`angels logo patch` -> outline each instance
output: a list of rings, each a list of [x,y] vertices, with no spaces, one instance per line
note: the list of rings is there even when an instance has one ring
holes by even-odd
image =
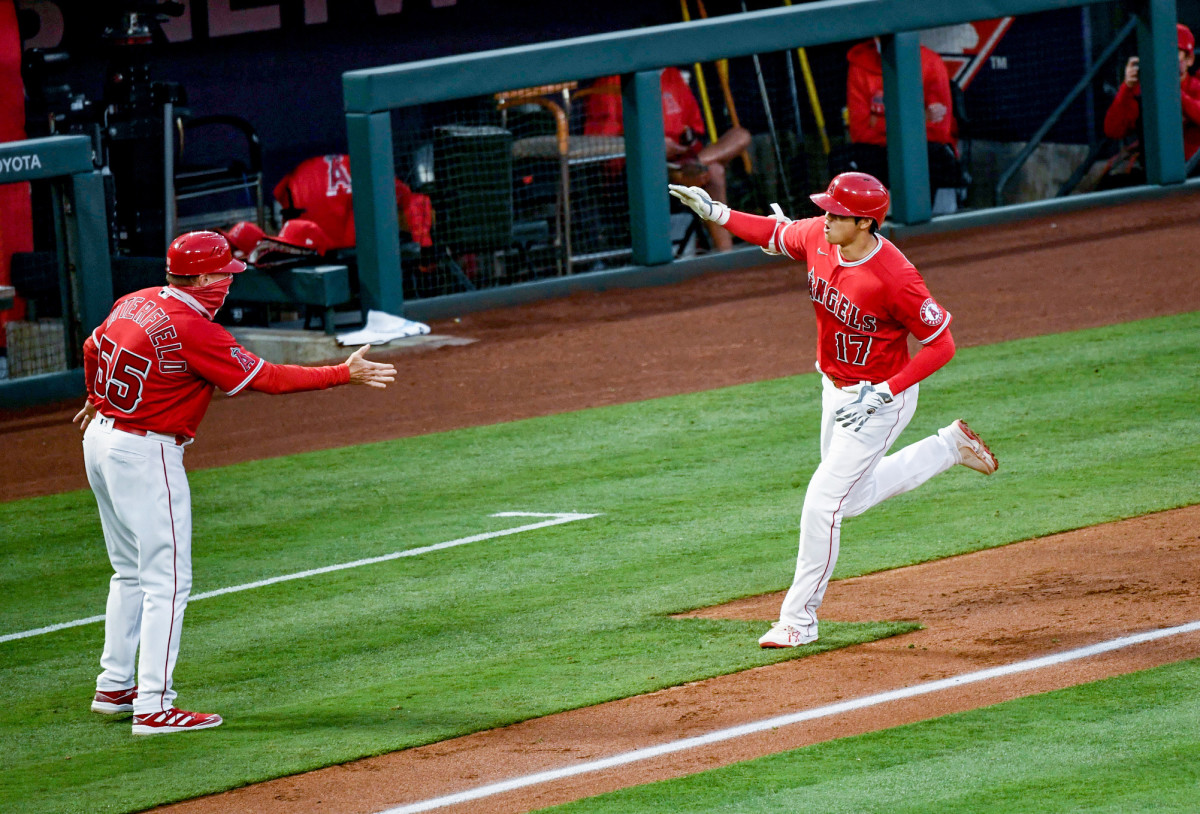
[[[252,370],[257,363],[253,356],[243,349],[236,346],[230,349],[231,356],[239,363],[244,370],[248,372]]]
[[[920,310],[920,317],[923,322],[930,326],[938,326],[945,320],[945,312],[932,298],[928,298],[922,304]]]

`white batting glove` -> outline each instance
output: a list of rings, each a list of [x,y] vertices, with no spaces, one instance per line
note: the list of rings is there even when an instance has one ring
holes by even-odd
[[[781,233],[784,227],[793,222],[792,219],[786,217],[778,203],[772,203],[770,206],[772,213],[770,217],[778,222],[767,245],[760,247],[763,252],[769,255],[776,256],[783,254],[782,250],[778,246],[777,238]]]
[[[668,188],[671,195],[679,200],[704,220],[713,222],[723,226],[729,219],[731,210],[726,204],[711,199],[701,187],[670,184]]]
[[[877,385],[866,383],[860,385],[858,391],[858,397],[855,401],[840,408],[835,414],[835,419],[840,426],[847,428],[853,428],[854,433],[860,431],[870,417],[875,414],[880,407],[893,401],[893,396],[888,385],[884,382]]]

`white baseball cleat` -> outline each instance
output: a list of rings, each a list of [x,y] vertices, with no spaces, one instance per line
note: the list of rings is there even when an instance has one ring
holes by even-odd
[[[776,621],[768,632],[759,639],[759,645],[763,648],[772,648],[795,647],[816,641],[818,637],[814,626],[811,633],[791,625]]]
[[[989,476],[998,469],[998,461],[988,447],[976,433],[969,428],[965,422],[960,419],[955,421],[947,428],[951,441],[955,444],[960,459],[958,463]]]
[[[182,732],[211,728],[221,725],[223,719],[216,714],[189,712],[172,707],[166,711],[137,715],[133,717],[132,735],[149,735]]]

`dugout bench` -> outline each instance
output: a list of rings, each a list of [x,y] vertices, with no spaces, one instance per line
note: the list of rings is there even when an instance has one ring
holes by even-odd
[[[273,269],[249,268],[235,276],[229,295],[230,301],[287,305],[302,305],[306,307],[305,328],[313,310],[322,314],[324,331],[328,336],[335,333],[335,307],[353,300],[348,266],[339,264],[325,264],[316,266],[295,266]]]

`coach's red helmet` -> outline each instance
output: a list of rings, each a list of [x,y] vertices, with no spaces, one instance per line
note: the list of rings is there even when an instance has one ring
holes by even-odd
[[[880,181],[869,174],[858,172],[847,172],[838,175],[832,179],[825,193],[814,194],[809,197],[820,208],[835,215],[875,219],[877,225],[881,225],[889,209],[890,200],[888,191]]]
[[[194,276],[213,273],[237,273],[245,270],[246,264],[234,258],[228,240],[219,233],[208,231],[197,231],[183,234],[175,239],[169,247],[166,258],[166,272],[178,276]]]

